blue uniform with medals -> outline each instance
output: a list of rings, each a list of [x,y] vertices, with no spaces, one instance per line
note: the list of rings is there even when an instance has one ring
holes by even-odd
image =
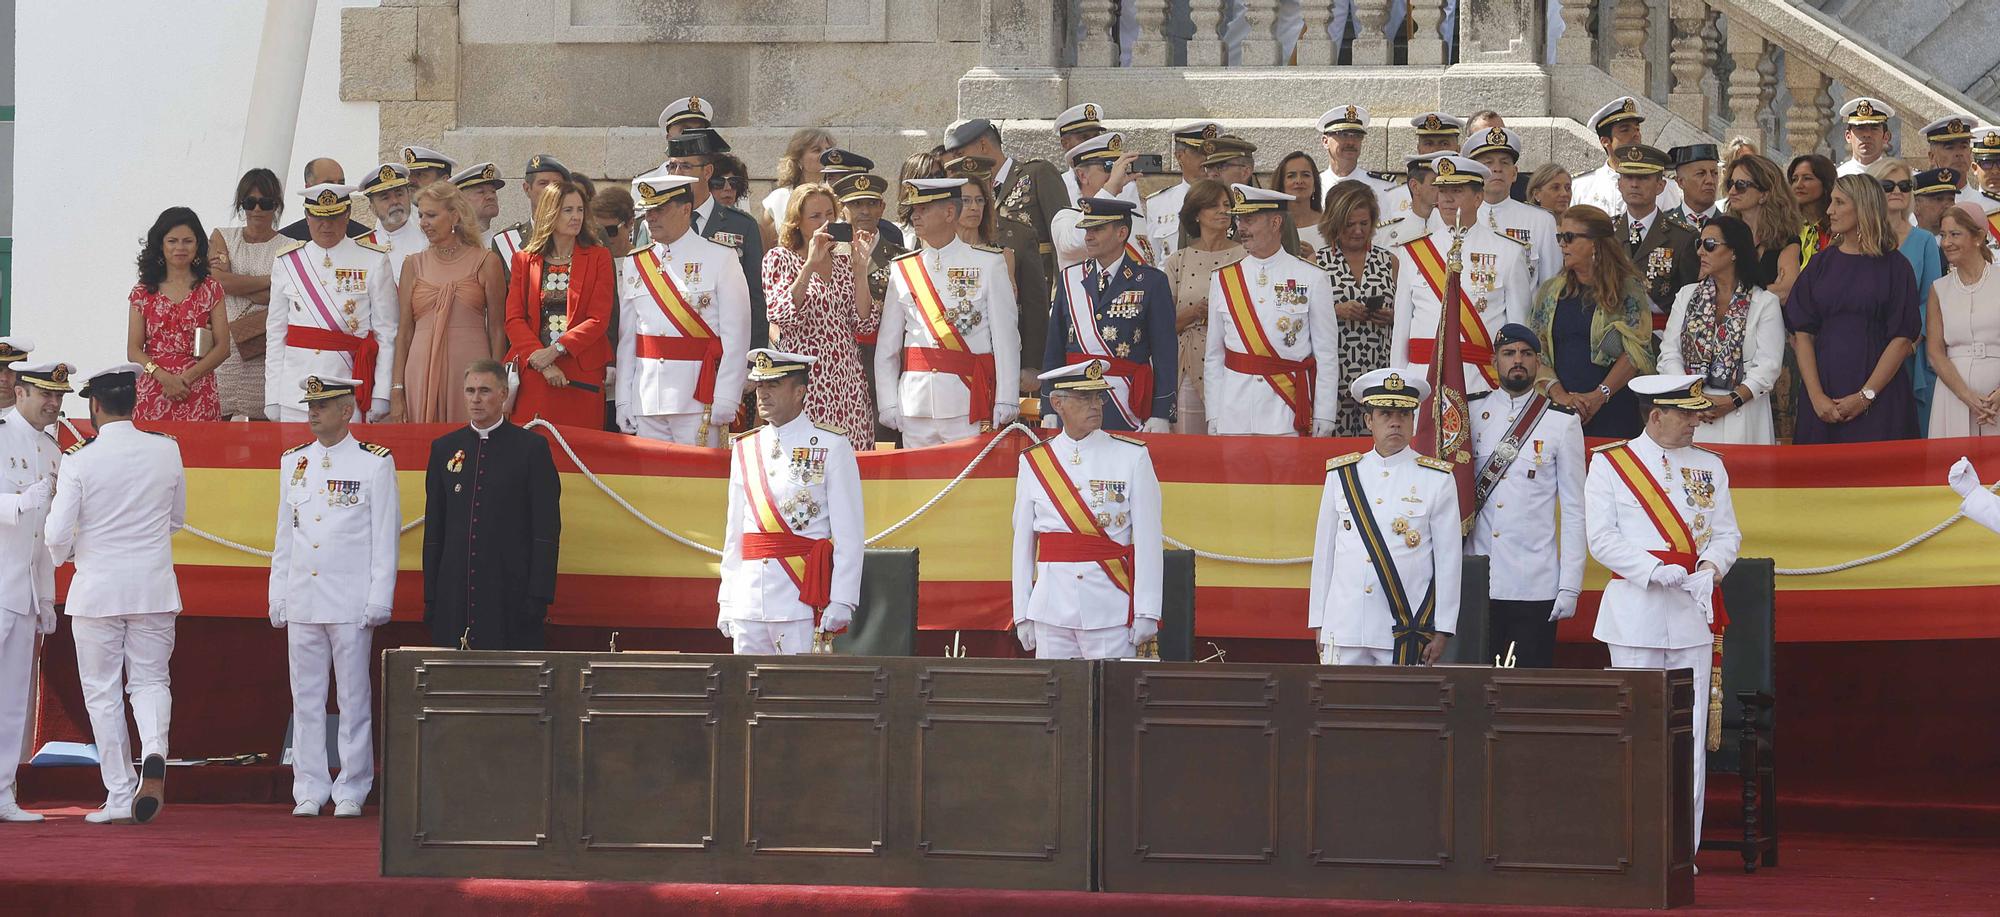
[[[1122,256],[1103,272],[1092,259],[1066,268],[1059,279],[1050,311],[1043,366],[1055,367],[1093,357],[1109,358],[1112,403],[1104,414],[1104,429],[1116,431],[1134,431],[1148,418],[1175,419],[1179,359],[1173,296],[1165,272]],[[1142,369],[1150,373],[1150,380],[1138,379],[1140,389],[1150,389],[1144,404],[1135,406],[1131,391],[1136,378],[1131,374]],[[1050,385],[1043,383],[1042,398],[1049,397]]]

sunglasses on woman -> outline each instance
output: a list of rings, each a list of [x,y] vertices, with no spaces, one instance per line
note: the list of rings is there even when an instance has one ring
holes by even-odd
[[[245,197],[238,206],[245,211],[276,211],[280,205],[278,201],[260,197]]]
[[[1909,193],[1913,187],[1913,181],[1906,179],[1899,181],[1881,180],[1880,184],[1885,194],[1897,192]]]
[[[1753,189],[1761,191],[1767,190],[1761,186],[1750,180],[1736,179],[1727,183],[1727,187],[1731,190],[1741,193]]]
[[[1566,245],[1581,239],[1592,239],[1597,237],[1586,233],[1564,232],[1557,232],[1555,238],[1559,244]]]
[[[727,177],[712,177],[708,183],[711,190],[720,190],[726,187],[733,187],[739,194],[748,193],[748,179],[738,176],[729,176]]]
[[[1721,240],[1713,238],[1704,238],[1699,240],[1699,246],[1702,251],[1712,253],[1725,246],[1725,243]]]

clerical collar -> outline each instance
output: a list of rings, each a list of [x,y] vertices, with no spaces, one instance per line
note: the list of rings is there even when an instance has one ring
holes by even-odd
[[[481,440],[487,440],[492,431],[506,422],[506,418],[503,416],[491,425],[483,429],[475,424],[470,424],[471,428],[478,434]]]

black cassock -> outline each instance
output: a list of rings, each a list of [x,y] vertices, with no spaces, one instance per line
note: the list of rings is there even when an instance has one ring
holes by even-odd
[[[433,442],[427,467],[424,556],[425,620],[435,645],[457,647],[469,627],[469,648],[487,650],[539,649],[544,646],[543,621],[555,589],[560,528],[560,483],[546,439],[505,421],[483,438],[467,425]]]

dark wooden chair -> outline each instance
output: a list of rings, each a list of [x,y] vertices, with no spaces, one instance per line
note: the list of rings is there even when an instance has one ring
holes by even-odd
[[[1164,551],[1162,578],[1162,617],[1158,639],[1159,658],[1164,661],[1193,661],[1195,641],[1196,558],[1192,550],[1170,549]]]
[[[833,642],[834,652],[845,655],[916,656],[918,592],[918,550],[914,548],[867,549],[864,553],[859,604],[855,611],[854,620],[846,632],[836,636]]]
[[[1445,663],[1492,666],[1493,652],[1490,646],[1489,617],[1489,598],[1490,576],[1489,559],[1482,555],[1468,555],[1463,560],[1460,607],[1456,633],[1446,650]]]
[[[1775,724],[1774,621],[1775,579],[1773,560],[1766,558],[1739,558],[1722,583],[1723,599],[1731,620],[1724,637],[1722,738],[1720,747],[1706,757],[1708,774],[1736,774],[1742,782],[1742,828],[1740,837],[1702,839],[1704,848],[1740,851],[1746,872],[1754,872],[1758,866],[1778,866],[1778,833],[1776,817],[1774,735]],[[1698,715],[1707,716],[1706,697],[1697,704]]]

